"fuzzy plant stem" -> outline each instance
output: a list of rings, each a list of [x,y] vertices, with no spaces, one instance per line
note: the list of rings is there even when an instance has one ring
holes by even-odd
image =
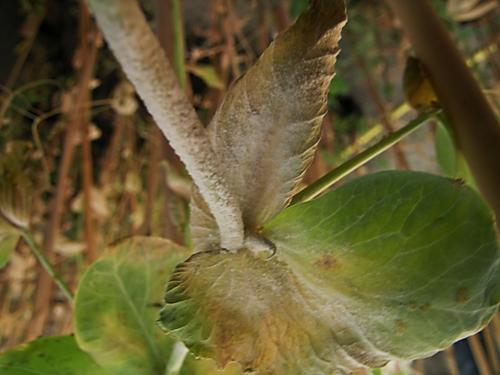
[[[326,174],[310,185],[302,190],[293,197],[291,204],[294,204],[308,201],[320,195],[341,179],[379,155],[416,130],[428,120],[432,117],[442,112],[437,110],[431,110],[422,114],[405,126],[386,137],[367,149]]]
[[[32,234],[27,231],[22,232],[22,237],[33,253],[41,265],[58,286],[70,303],[72,303],[73,299],[73,295],[68,286],[57,272],[52,266],[42,250],[33,238]]]
[[[179,374],[187,355],[189,351],[185,345],[181,342],[176,342],[173,347],[171,355],[166,368],[165,375],[177,375]]]
[[[243,245],[243,223],[240,209],[234,196],[227,187],[221,171],[222,164],[212,149],[206,132],[195,112],[178,83],[177,78],[155,36],[149,27],[141,10],[135,0],[88,0],[104,36],[128,77],[131,81],[158,125],[176,152],[180,157],[201,193],[216,220],[221,235],[221,247],[234,251]]]

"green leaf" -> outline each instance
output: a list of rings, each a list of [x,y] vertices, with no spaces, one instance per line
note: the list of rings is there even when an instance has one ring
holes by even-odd
[[[237,80],[228,92],[209,125],[208,130],[213,149],[224,164],[225,178],[232,192],[237,196],[247,231],[255,231],[267,220],[283,209],[292,197],[313,157],[319,139],[322,120],[326,110],[329,87],[333,75],[341,29],[346,21],[344,0],[314,0],[309,7],[288,30],[278,36],[246,74]],[[191,221],[193,240],[198,251],[218,246],[217,228],[208,210],[199,197],[193,200]]]
[[[352,322],[362,331],[366,339],[380,351],[399,358],[411,359],[425,356],[481,329],[493,315],[500,301],[500,255],[491,212],[475,191],[460,182],[423,173],[390,171],[362,177],[339,188],[319,199],[289,208],[265,226],[264,234],[279,248],[281,258],[299,275],[324,293],[340,294],[346,301],[340,302],[350,314]]]
[[[356,179],[316,200],[290,207],[264,226],[261,234],[276,245],[276,255],[268,260],[260,258],[243,249],[236,253],[217,251],[198,253],[177,267],[169,283],[160,320],[163,328],[172,337],[182,340],[195,354],[214,358],[221,365],[237,360],[246,370],[268,375],[330,374],[335,371],[347,372],[363,366],[378,367],[395,358],[413,359],[429,355],[482,328],[496,311],[500,298],[499,250],[490,212],[473,190],[452,180],[417,172],[385,172]]]
[[[111,248],[93,264],[89,268],[81,279],[75,298],[75,331],[77,340],[81,348],[91,354],[100,365],[114,374],[129,375],[147,374],[164,375],[173,342],[163,335],[155,323],[164,290],[164,286],[176,264],[188,256],[188,251],[164,239],[146,237],[132,237]]]
[[[92,358],[78,347],[73,336],[62,336],[58,337],[49,337],[36,340],[1,354],[0,357],[0,373],[3,375],[31,375],[35,374],[40,375],[104,375],[108,374],[96,364]]]

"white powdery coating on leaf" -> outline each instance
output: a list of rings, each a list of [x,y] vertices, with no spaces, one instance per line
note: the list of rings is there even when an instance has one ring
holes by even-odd
[[[285,207],[295,192],[307,168],[312,161],[320,135],[321,122],[326,111],[326,99],[334,68],[341,31],[346,19],[344,1],[334,1],[316,0],[291,28],[279,36],[266,50],[252,68],[234,84],[227,94],[209,126],[208,130],[213,150],[223,159],[225,176],[231,190],[236,194],[247,232],[257,231],[262,224]],[[215,247],[207,241],[206,233],[214,228],[202,211],[206,211],[198,198],[192,202],[192,235],[198,249],[209,249]]]
[[[89,0],[100,27],[113,52],[157,123],[183,161],[215,218],[221,234],[221,246],[230,249],[237,249],[243,244],[243,227],[241,215],[237,202],[227,187],[218,166],[218,158],[211,148],[205,130],[200,123],[193,108],[186,99],[160,45],[149,28],[140,9],[135,0]]]

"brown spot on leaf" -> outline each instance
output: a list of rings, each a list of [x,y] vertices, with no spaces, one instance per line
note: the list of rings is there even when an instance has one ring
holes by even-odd
[[[413,310],[415,310],[417,307],[417,303],[414,301],[409,301],[408,303],[408,307]]]
[[[398,334],[402,334],[406,331],[407,327],[405,323],[401,320],[399,319],[395,321],[395,326],[397,335]]]
[[[424,312],[428,311],[431,309],[432,305],[429,303],[425,303],[420,306],[420,310]]]
[[[314,264],[316,266],[323,270],[330,270],[337,269],[341,266],[339,262],[335,257],[330,254],[325,254],[317,260]]]
[[[456,301],[460,304],[464,304],[468,301],[469,297],[467,296],[466,289],[462,287],[458,289],[456,297]]]

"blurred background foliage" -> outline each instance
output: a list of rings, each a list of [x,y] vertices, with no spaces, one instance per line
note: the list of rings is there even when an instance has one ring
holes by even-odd
[[[76,0],[14,0],[0,2],[0,161],[23,173],[30,186],[28,220],[38,242],[71,286],[75,287],[84,269],[107,244],[135,234],[156,235],[169,238],[181,244],[189,244],[188,228],[190,181],[182,165],[151,119],[99,34],[83,2]],[[406,101],[403,88],[403,73],[411,48],[399,29],[398,21],[383,0],[362,1],[348,0],[349,21],[344,31],[335,77],[330,89],[320,149],[303,182],[309,183],[404,124],[416,113]],[[231,83],[251,66],[277,33],[285,29],[307,5],[308,0],[141,0],[143,7],[200,118],[207,125]],[[72,332],[71,308],[37,263],[24,243],[18,241],[8,263],[0,272],[0,348],[5,349],[38,336]],[[433,0],[434,6],[452,34],[498,114],[500,98],[500,2],[493,0]],[[464,177],[467,172],[444,125],[431,123],[359,170],[354,175],[389,168],[422,170],[454,177]],[[377,373],[462,374],[499,374],[499,326],[497,317],[485,331],[428,360],[411,363],[395,363]],[[2,173],[2,183],[9,182],[9,173]],[[0,254],[11,241],[1,241]]]

